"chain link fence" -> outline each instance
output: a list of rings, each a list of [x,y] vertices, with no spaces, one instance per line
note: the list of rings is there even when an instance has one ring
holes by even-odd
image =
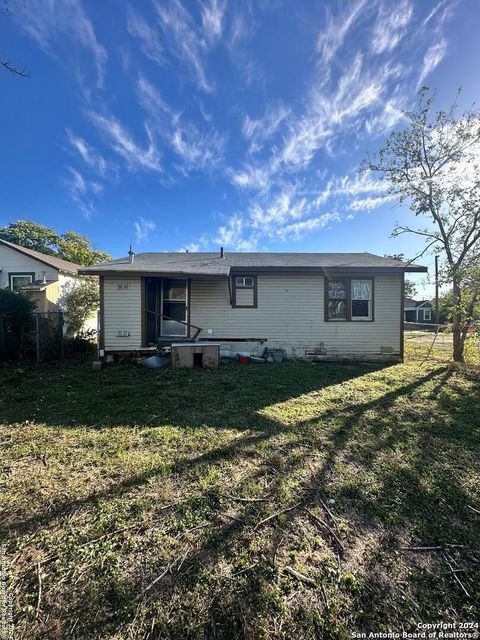
[[[34,314],[35,323],[36,365],[40,366],[47,363],[63,359],[64,347],[63,333],[64,319],[63,312],[38,312]]]

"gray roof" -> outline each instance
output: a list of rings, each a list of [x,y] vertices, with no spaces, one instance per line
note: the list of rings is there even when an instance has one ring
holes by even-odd
[[[64,260],[55,256],[51,256],[4,240],[0,238],[0,243],[13,249],[23,254],[35,259],[44,264],[63,272],[76,275],[81,267],[77,264]]]
[[[133,263],[126,257],[80,269],[81,274],[90,275],[139,273],[146,274],[164,274],[226,276],[232,271],[238,272],[242,270],[275,271],[313,271],[317,270],[379,269],[426,272],[427,268],[368,253],[235,253],[225,252],[223,259],[218,252],[172,253],[155,252],[157,253],[140,253],[135,256]]]
[[[415,308],[427,305],[431,307],[433,307],[432,301],[428,300],[423,300],[417,301],[413,299],[409,298],[405,298],[404,303],[404,307],[408,306],[410,308]]]

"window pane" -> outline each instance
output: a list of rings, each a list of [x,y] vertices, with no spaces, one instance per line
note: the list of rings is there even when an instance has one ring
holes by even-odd
[[[344,282],[340,281],[330,281],[328,284],[329,289],[328,292],[328,298],[336,300],[346,300],[346,287]]]
[[[241,276],[243,277],[236,277],[235,281],[236,285],[236,287],[253,287],[253,277],[245,277]]]
[[[174,320],[179,320],[186,321],[186,305],[183,303],[168,302],[164,302],[163,307],[163,314]]]
[[[370,302],[367,300],[352,300],[352,318],[370,318]]]
[[[371,300],[371,280],[352,280],[352,300]]]
[[[186,280],[178,279],[164,279],[163,288],[163,295],[165,300],[177,300],[186,301]]]
[[[19,290],[21,287],[26,286],[32,283],[32,276],[30,275],[14,275],[16,276],[11,276],[12,290],[15,291]]]
[[[328,317],[331,319],[346,319],[346,305],[345,301],[339,300],[329,300],[328,305]]]

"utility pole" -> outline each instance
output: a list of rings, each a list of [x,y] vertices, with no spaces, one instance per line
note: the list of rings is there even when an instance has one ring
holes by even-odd
[[[438,255],[435,255],[435,321],[436,325],[439,325],[439,278],[438,259]]]

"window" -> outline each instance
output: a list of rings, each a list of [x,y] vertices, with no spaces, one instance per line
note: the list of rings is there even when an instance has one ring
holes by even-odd
[[[328,281],[328,319],[337,320],[347,320],[347,283],[343,281]]]
[[[233,287],[232,306],[240,308],[257,308],[257,277],[252,275],[241,275],[239,276],[234,276],[233,281]]]
[[[351,320],[372,320],[372,280],[351,280],[351,294],[352,298],[351,305]]]
[[[330,321],[373,321],[373,279],[362,279],[340,278],[336,279],[326,280],[325,295],[325,320]]]
[[[9,286],[12,291],[19,291],[23,287],[33,283],[35,278],[35,273],[9,273]]]
[[[431,321],[431,310],[429,309],[424,309],[424,320],[427,321]]]

